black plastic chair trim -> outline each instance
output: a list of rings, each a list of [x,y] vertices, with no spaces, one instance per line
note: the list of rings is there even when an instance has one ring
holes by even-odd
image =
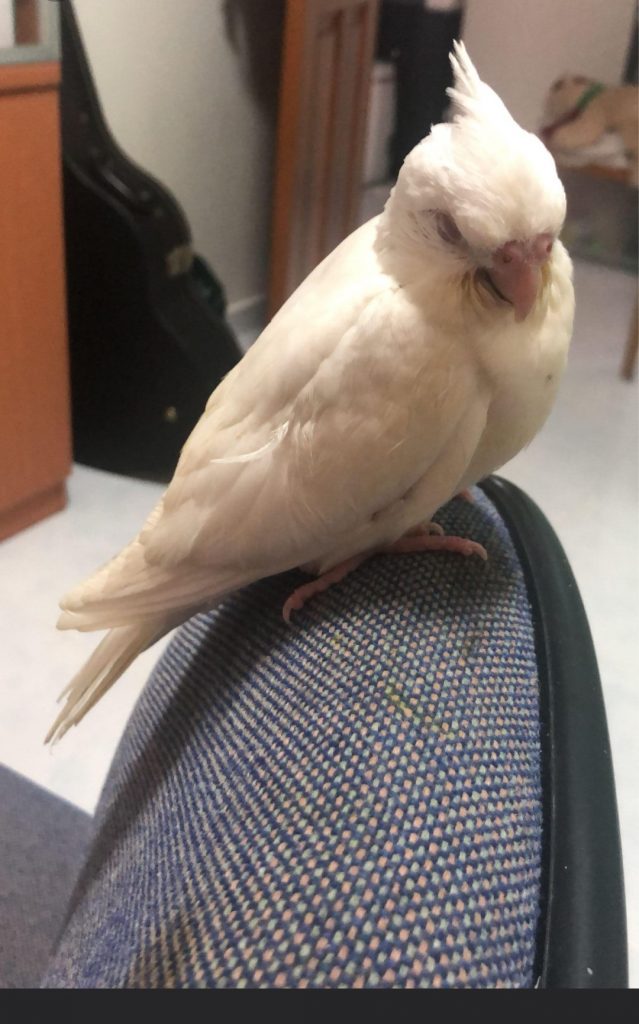
[[[544,810],[543,896],[538,937],[538,988],[627,988],[627,942],[621,850],[612,760],[600,679],[590,630],[575,578],[559,540],[542,512],[524,492],[503,478],[491,477],[480,485],[503,517],[523,565],[533,612],[540,682]]]

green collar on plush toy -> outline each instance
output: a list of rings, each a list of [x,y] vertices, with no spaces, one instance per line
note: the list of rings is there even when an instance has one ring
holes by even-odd
[[[606,87],[604,84],[597,82],[593,82],[587,87],[575,106],[573,112],[573,116],[580,114],[593,99],[604,91]]]
[[[606,89],[605,85],[599,82],[592,82],[584,91],[574,107],[567,113],[549,125],[545,126],[541,131],[541,137],[548,143],[553,132],[575,120],[592,101],[592,100]]]

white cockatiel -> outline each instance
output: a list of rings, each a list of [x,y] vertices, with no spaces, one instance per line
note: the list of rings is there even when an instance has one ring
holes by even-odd
[[[539,139],[516,125],[498,96],[480,79],[462,44],[456,44],[453,57],[455,119],[437,126],[407,157],[383,213],[351,234],[308,277],[277,314],[247,354],[215,390],[185,446],[170,485],[138,535],[118,556],[63,598],[59,628],[110,631],[65,691],[66,702],[46,739],[59,738],[86,713],[142,650],[183,620],[254,580],[300,566],[324,576],[294,593],[285,606],[286,618],[314,592],[338,580],[372,552],[441,549],[486,555],[473,541],[433,534],[426,525],[444,503],[508,461],[533,438],[548,416],[567,357],[574,307],[570,258],[557,238],[565,216],[565,196],[551,156]]]

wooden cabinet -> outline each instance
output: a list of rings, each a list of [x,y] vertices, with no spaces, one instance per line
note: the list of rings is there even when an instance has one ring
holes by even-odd
[[[58,61],[23,62],[0,64],[0,540],[64,506],[66,499],[65,480],[71,466],[71,440],[65,304],[58,91],[61,70]]]

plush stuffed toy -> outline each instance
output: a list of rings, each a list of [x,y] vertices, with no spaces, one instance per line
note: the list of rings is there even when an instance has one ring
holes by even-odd
[[[546,102],[543,122],[542,137],[560,163],[579,163],[610,162],[609,155],[616,147],[624,155],[631,183],[638,183],[638,134],[637,111],[639,89],[636,85],[608,87],[594,80],[581,76],[567,76],[556,81],[551,87]],[[599,148],[603,159],[597,160]],[[577,159],[582,150],[584,159]]]

